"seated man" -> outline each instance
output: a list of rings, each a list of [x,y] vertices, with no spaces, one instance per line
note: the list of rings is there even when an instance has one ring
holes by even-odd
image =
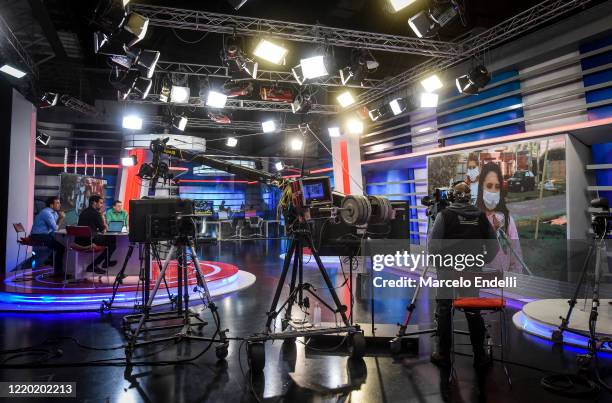
[[[55,276],[63,276],[63,259],[65,247],[55,239],[55,233],[64,220],[64,213],[60,210],[61,206],[59,197],[53,196],[48,198],[45,203],[46,207],[39,212],[36,216],[31,230],[30,237],[34,240],[42,243],[56,254],[53,262],[54,272]]]
[[[89,199],[89,206],[80,213],[78,223],[79,226],[88,226],[92,230],[93,236],[93,243],[97,245],[106,246],[107,250],[103,252],[94,260],[93,265],[90,264],[85,271],[97,273],[98,274],[104,274],[107,272],[97,266],[102,263],[102,268],[107,268],[116,264],[116,261],[109,260],[116,248],[116,241],[115,237],[102,235],[107,231],[107,226],[103,214],[104,202],[101,196],[97,195],[92,195]],[[78,238],[74,241],[78,244],[85,246],[89,245],[91,241],[89,238]]]
[[[123,226],[128,227],[128,216],[127,211],[123,210],[123,206],[122,201],[116,199],[113,203],[112,208],[106,211],[106,222],[107,224],[113,221],[119,221],[123,222]]]

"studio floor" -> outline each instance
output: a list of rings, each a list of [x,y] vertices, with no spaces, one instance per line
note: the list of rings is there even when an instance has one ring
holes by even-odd
[[[431,337],[422,335],[418,356],[396,359],[387,353],[367,354],[363,361],[349,360],[345,352],[324,352],[310,348],[299,342],[293,347],[279,341],[266,343],[266,367],[263,375],[256,376],[249,374],[244,345],[238,340],[231,340],[227,362],[218,362],[213,351],[182,365],[147,365],[128,367],[122,364],[110,365],[102,360],[123,356],[123,349],[95,350],[82,347],[116,348],[124,342],[121,319],[126,312],[115,311],[110,314],[90,313],[60,313],[56,314],[0,313],[0,336],[4,350],[33,346],[39,347],[34,352],[6,361],[9,355],[3,353],[5,365],[36,361],[50,354],[60,355],[28,369],[2,368],[0,378],[4,381],[75,381],[78,402],[311,402],[343,401],[366,402],[573,402],[586,400],[565,398],[549,393],[540,386],[540,380],[545,374],[574,371],[575,357],[581,350],[568,348],[558,351],[548,342],[520,332],[511,323],[511,314],[506,316],[509,339],[506,349],[513,385],[510,389],[502,367],[497,361],[486,375],[476,375],[469,356],[456,355],[456,380],[448,384],[448,374],[430,363]],[[248,288],[216,298],[223,326],[231,331],[227,334],[233,338],[245,337],[264,330],[265,319],[281,269],[282,241],[248,241],[244,242],[224,242],[218,246],[207,246],[202,252],[203,258],[232,264],[256,276],[256,282]],[[205,346],[201,341],[161,344],[137,351],[133,360],[160,361],[190,358],[197,355]],[[391,324],[401,320],[410,295],[403,298],[383,299],[374,304],[377,322]],[[414,321],[424,328],[432,324],[434,305],[425,294]],[[370,317],[370,300],[357,296],[354,313],[357,322],[366,323]],[[604,353],[599,361],[602,377],[612,383],[612,356]],[[342,300],[348,299],[341,270],[333,267],[330,271]],[[323,282],[315,267],[307,265],[304,270],[305,280],[318,288]],[[459,314],[455,319],[456,327],[466,329],[465,318]],[[612,402],[612,395],[602,392],[596,401]],[[323,312],[323,321],[333,321],[333,317]],[[496,334],[497,323],[492,323],[492,334]],[[58,366],[63,363],[79,364],[71,366]],[[89,366],[81,363],[99,361]]]

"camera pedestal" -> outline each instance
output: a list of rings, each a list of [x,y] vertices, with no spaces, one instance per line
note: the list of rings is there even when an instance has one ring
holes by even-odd
[[[346,313],[347,307],[341,303],[334,286],[327,272],[313,243],[310,230],[304,222],[300,228],[294,230],[289,248],[285,256],[283,267],[267,318],[264,332],[247,338],[247,353],[250,369],[255,372],[261,372],[265,365],[265,341],[279,339],[293,341],[298,337],[308,337],[337,334],[344,334],[343,338],[347,340],[349,353],[352,358],[361,358],[365,353],[365,339],[362,331],[358,325],[353,325]],[[324,307],[333,312],[340,315],[343,326],[327,327],[296,325],[291,315],[292,307],[296,304],[302,308],[307,309],[311,307],[309,298],[303,295],[308,294]],[[316,290],[312,285],[303,281],[303,247],[309,247],[333,301],[333,307],[317,295]],[[290,267],[292,268],[291,279],[289,285],[289,294],[286,300],[279,306],[280,299]],[[281,321],[282,332],[275,333],[272,325],[284,308],[285,313]]]
[[[143,292],[145,296],[146,304],[143,308],[143,313],[139,315],[131,315],[124,317],[124,329],[127,334],[128,342],[125,349],[126,358],[129,363],[135,349],[147,345],[174,340],[178,342],[185,339],[192,340],[207,341],[211,343],[218,343],[216,350],[216,358],[223,359],[227,356],[229,342],[226,336],[227,330],[222,330],[220,318],[217,308],[212,299],[204,276],[200,270],[200,263],[195,250],[193,240],[188,237],[179,237],[174,241],[161,269],[152,292],[148,292],[149,283],[147,279]],[[157,313],[150,313],[153,302],[167,271],[170,261],[176,257],[179,263],[177,272],[178,280],[177,310]],[[188,259],[187,261],[188,251],[196,274],[198,288],[201,290],[206,307],[210,310],[215,324],[215,331],[212,337],[197,336],[193,328],[197,327],[199,333],[208,323],[201,319],[198,313],[189,308]],[[151,332],[168,330],[180,328],[180,332],[167,336],[152,336],[142,341],[142,334]],[[149,326],[149,324],[159,321],[173,321],[179,322],[160,326]],[[134,322],[137,326],[132,329]]]

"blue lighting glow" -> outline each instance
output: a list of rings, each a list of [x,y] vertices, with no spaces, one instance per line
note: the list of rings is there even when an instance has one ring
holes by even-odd
[[[534,335],[547,340],[551,340],[552,332],[557,329],[555,326],[545,324],[531,319],[521,311],[513,315],[513,321],[516,326],[527,333]],[[568,346],[564,346],[564,348],[571,346],[578,347],[582,349],[586,349],[588,345],[588,338],[574,333],[564,332],[563,335],[563,342]],[[612,358],[612,349],[609,347],[602,347],[602,351],[598,353],[601,357]]]

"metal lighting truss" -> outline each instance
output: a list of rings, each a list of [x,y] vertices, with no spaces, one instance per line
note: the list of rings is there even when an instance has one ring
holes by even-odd
[[[266,111],[292,113],[291,103],[256,100],[228,99],[223,109],[226,110],[237,110]],[[334,105],[329,105],[314,104],[308,114],[336,114],[338,111],[338,107]],[[168,103],[162,102],[159,94],[149,94],[146,99],[129,99],[128,102],[134,103],[154,105],[168,105]],[[188,103],[173,103],[175,107],[181,106],[192,107],[207,108],[199,97],[191,97]]]
[[[228,79],[232,78],[226,66],[203,65],[190,63],[185,63],[165,61],[158,61],[156,66],[155,73],[176,74],[180,74],[198,76],[204,76]],[[378,79],[363,79],[364,85],[355,84],[343,85],[339,76],[327,76],[316,80],[311,84],[316,85],[334,87],[348,87],[368,89],[383,81]],[[276,71],[268,70],[258,70],[256,81],[270,82],[287,83],[296,84],[295,78],[291,72]],[[249,77],[244,80],[250,80],[253,79]]]
[[[468,38],[458,44],[462,51],[453,57],[445,59],[432,59],[411,68],[400,74],[380,83],[373,88],[360,94],[353,108],[371,103],[394,91],[398,90],[420,80],[433,72],[449,68],[476,55],[508,41],[524,32],[562,15],[567,12],[585,5],[592,0],[546,0],[541,3],[477,35]]]
[[[181,9],[140,4],[130,4],[128,9],[143,15],[149,19],[150,25],[179,29],[251,36],[261,36],[299,42],[326,44],[335,46],[355,48],[447,58],[453,58],[460,52],[456,44],[448,42],[385,34],[298,23],[215,13],[203,11]]]
[[[228,124],[217,123],[209,119],[197,118],[189,117],[188,126],[190,129],[194,128],[222,130],[241,131],[252,131],[256,132],[262,130],[261,122],[251,121],[233,121]],[[166,124],[164,116],[146,116],[142,118],[144,123],[162,126],[162,125]]]

